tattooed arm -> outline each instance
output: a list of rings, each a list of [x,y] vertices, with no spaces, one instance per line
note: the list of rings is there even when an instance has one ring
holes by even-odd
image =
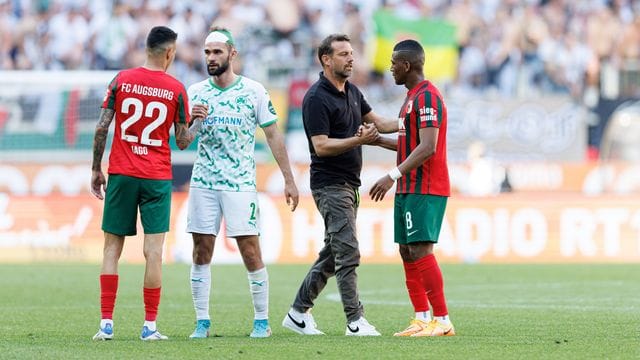
[[[106,183],[106,180],[101,168],[101,164],[107,140],[108,130],[111,123],[114,117],[115,111],[112,109],[104,108],[101,112],[100,118],[96,126],[95,131],[93,147],[92,174],[91,183],[91,191],[94,196],[101,200],[104,198],[103,194],[103,190]]]
[[[202,120],[198,118],[192,121],[192,125],[189,128],[189,132],[192,137],[195,138],[195,137],[199,131],[202,125]]]
[[[188,124],[184,123],[175,123],[174,128],[176,139],[176,143],[179,149],[182,150],[186,149],[191,143],[194,139],[194,135],[189,131]]]
[[[201,127],[203,119],[207,117],[208,111],[208,105],[204,104],[197,104],[192,107],[191,113],[192,125],[188,129],[186,124],[182,124],[176,123],[175,126],[176,142],[179,148],[182,150],[186,149],[194,139]]]

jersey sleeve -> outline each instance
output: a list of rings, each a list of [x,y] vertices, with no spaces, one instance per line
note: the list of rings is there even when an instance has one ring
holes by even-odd
[[[423,128],[432,127],[439,128],[441,123],[442,123],[443,109],[442,99],[437,95],[430,92],[424,92],[417,95],[413,103],[413,108],[417,119],[419,119],[419,128]]]
[[[303,100],[303,122],[309,137],[317,135],[330,135],[330,125],[329,112],[321,99],[315,96],[312,96]]]
[[[186,91],[183,86],[180,86],[180,89],[178,93],[177,99],[176,116],[174,121],[177,123],[189,124],[191,121],[190,117],[189,98]]]
[[[198,87],[197,83],[189,86],[187,90],[187,105],[188,109],[192,108],[194,104],[196,104],[199,97]]]
[[[258,124],[262,128],[269,126],[277,121],[277,115],[272,103],[270,97],[268,93],[264,87],[260,86],[257,92],[258,102],[257,100],[256,115]]]
[[[101,108],[115,110],[116,95],[118,87],[120,73],[118,73],[111,81],[108,86],[103,101]]]

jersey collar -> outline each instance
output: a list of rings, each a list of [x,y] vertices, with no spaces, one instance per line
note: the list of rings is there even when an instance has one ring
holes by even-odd
[[[421,89],[429,85],[429,81],[425,79],[426,80],[424,80],[411,89],[407,91],[407,96],[409,96],[413,95],[419,91]]]
[[[236,79],[232,84],[225,88],[222,88],[218,86],[218,85],[214,83],[211,77],[208,78],[209,84],[216,89],[217,89],[223,92],[228,90],[232,88],[239,83],[242,77],[241,75],[237,75],[236,78]]]

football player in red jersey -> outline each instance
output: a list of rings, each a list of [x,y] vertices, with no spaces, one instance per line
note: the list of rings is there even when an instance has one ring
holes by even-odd
[[[371,199],[380,201],[397,180],[394,208],[394,239],[398,244],[405,271],[407,289],[416,314],[407,329],[397,332],[393,336],[455,336],[455,330],[449,318],[444,294],[443,277],[433,252],[434,246],[438,241],[447,201],[450,191],[446,149],[447,110],[439,90],[429,81],[424,79],[425,54],[421,45],[413,40],[404,40],[395,45],[391,61],[391,71],[397,85],[404,85],[409,90],[400,111],[397,123],[375,123],[381,133],[393,129],[398,131],[398,141],[386,141],[385,147],[397,150],[397,166],[376,182],[370,190]],[[431,303],[433,318],[428,310]]]
[[[141,340],[164,340],[168,338],[157,331],[156,319],[160,297],[162,256],[164,237],[169,228],[172,185],[171,153],[168,141],[171,127],[175,128],[176,142],[180,149],[186,149],[193,139],[188,128],[190,120],[186,90],[182,84],[165,72],[175,58],[177,34],[167,27],[157,26],[149,32],[146,43],[146,60],[143,66],[119,72],[109,85],[95,133],[93,148],[91,191],[99,199],[105,199],[102,226],[105,238],[100,279],[101,301],[101,316],[100,329],[93,340],[110,340],[113,336],[113,312],[118,284],[118,262],[123,249],[125,236],[135,235],[138,208],[145,235],[143,250],[146,262],[143,292],[145,311],[145,320],[141,335]],[[110,152],[107,184],[101,166],[109,126],[115,117],[115,133]]]

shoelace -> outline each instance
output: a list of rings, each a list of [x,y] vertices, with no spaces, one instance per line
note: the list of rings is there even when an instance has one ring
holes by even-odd
[[[405,330],[407,330],[415,326],[421,329],[425,328],[424,324],[425,323],[421,321],[416,319],[414,319],[410,321],[410,326]]]
[[[433,320],[429,322],[426,328],[427,329],[431,332],[435,331],[436,328],[440,328],[444,330],[445,328],[435,319],[433,319]]]

